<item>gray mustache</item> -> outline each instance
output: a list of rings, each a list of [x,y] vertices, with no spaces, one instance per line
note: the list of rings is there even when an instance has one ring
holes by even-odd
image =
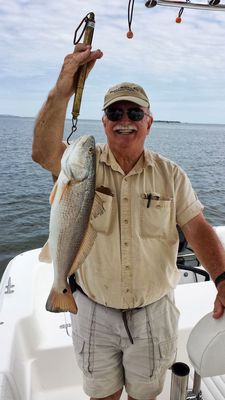
[[[124,125],[119,124],[115,126],[114,125],[113,131],[118,130],[133,130],[137,131],[137,128],[133,125],[132,124]]]

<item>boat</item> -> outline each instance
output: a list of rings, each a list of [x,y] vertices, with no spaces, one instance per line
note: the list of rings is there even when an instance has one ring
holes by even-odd
[[[75,399],[84,400],[88,399],[82,388],[82,375],[76,363],[72,342],[71,326],[69,313],[50,313],[46,311],[45,304],[53,279],[53,270],[52,265],[39,262],[38,257],[40,249],[35,249],[19,254],[10,261],[1,280],[0,291],[0,400],[68,400]],[[192,251],[182,244],[177,258],[180,271],[180,281],[175,290],[176,303],[181,313],[179,325],[179,334],[177,360],[176,366],[188,369],[188,392],[185,385],[185,397],[181,397],[184,389],[180,389],[179,395],[173,393],[171,400],[193,399],[216,400],[225,399],[225,345],[221,346],[221,339],[225,341],[225,316],[218,320],[213,320],[211,313],[216,293],[215,285],[207,276],[207,272],[199,265],[194,265],[197,259]],[[184,382],[183,371],[177,374],[168,370],[164,389],[158,400],[169,400],[172,383],[178,379],[177,388],[179,388],[179,374]],[[216,356],[216,361],[211,358],[206,367],[201,365],[203,358],[207,358],[209,344],[207,340],[212,344],[215,340],[214,352]],[[198,397],[193,394],[192,383],[197,374],[197,383],[201,382],[201,392]],[[225,247],[225,226],[219,226],[214,229]],[[219,376],[201,377],[201,370],[211,368],[211,376],[215,373]],[[213,337],[208,338],[208,325],[213,325],[212,332]],[[127,399],[126,393],[123,392],[121,399]],[[218,364],[220,369],[218,374]]]

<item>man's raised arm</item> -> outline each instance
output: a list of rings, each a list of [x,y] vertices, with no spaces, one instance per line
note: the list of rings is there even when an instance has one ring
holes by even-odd
[[[96,60],[102,57],[102,53],[101,50],[91,51],[91,45],[79,44],[75,47],[75,52],[66,56],[62,68],[55,86],[50,92],[47,99],[42,108],[38,116],[35,124],[32,151],[32,159],[46,169],[52,172],[53,176],[58,176],[60,171],[60,164],[62,156],[66,146],[62,143],[67,106],[70,99],[73,94],[76,81],[77,72],[79,67],[87,63],[88,64],[87,73],[89,73],[93,66]]]

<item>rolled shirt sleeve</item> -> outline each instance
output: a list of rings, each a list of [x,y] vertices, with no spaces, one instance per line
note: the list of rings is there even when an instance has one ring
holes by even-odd
[[[181,168],[176,165],[175,168],[174,182],[175,186],[176,211],[177,224],[181,227],[195,217],[201,212],[202,212],[204,208],[202,204],[199,200],[195,192],[192,187],[191,183],[187,175]]]

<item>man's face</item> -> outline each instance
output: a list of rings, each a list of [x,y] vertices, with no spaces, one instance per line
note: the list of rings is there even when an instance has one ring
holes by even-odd
[[[102,119],[108,141],[109,146],[112,151],[117,151],[123,149],[129,150],[131,151],[135,149],[135,152],[141,153],[144,148],[144,143],[152,123],[152,117],[150,116],[148,108],[142,107],[132,102],[128,101],[120,101],[112,104],[109,108],[111,110],[118,110],[118,114],[122,115],[120,119],[116,121],[112,121],[107,116],[107,112]],[[133,121],[131,115],[130,118],[127,114],[127,111],[132,109],[143,110],[144,114],[143,119],[137,121]]]

